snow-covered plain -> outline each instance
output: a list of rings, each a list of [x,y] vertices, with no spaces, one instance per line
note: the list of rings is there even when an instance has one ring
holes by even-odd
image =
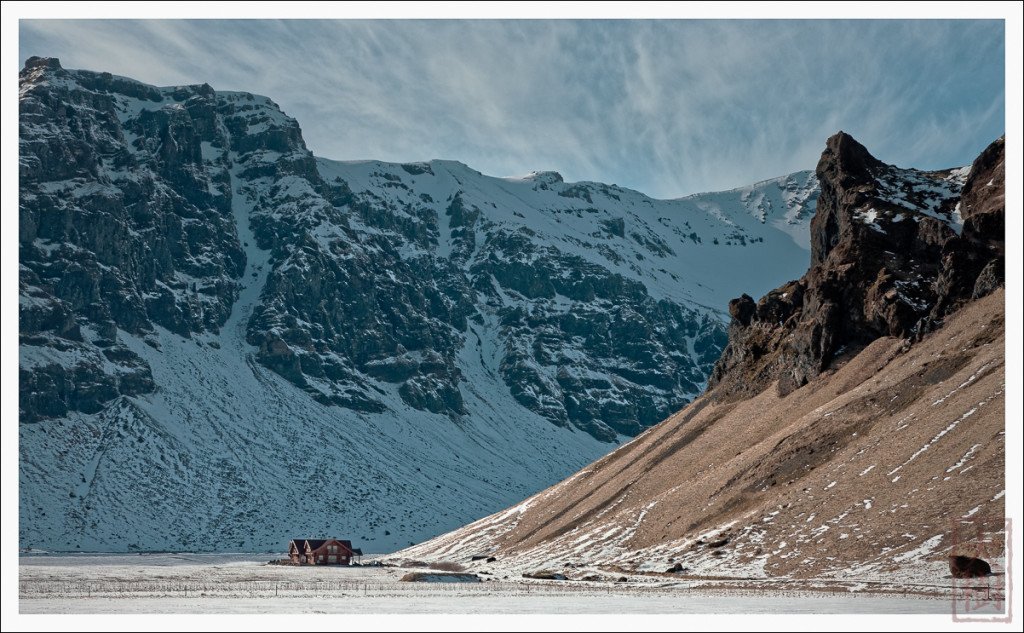
[[[267,565],[267,556],[221,554],[217,555],[157,554],[137,555],[24,556],[20,559],[19,612],[27,613],[470,613],[475,614],[544,613],[885,613],[950,614],[952,604],[947,594],[919,595],[897,585],[879,586],[852,583],[822,584],[753,581],[720,583],[714,581],[676,580],[665,575],[635,575],[620,583],[615,576],[606,581],[548,581],[482,575],[482,583],[411,583],[398,580],[411,569],[386,567],[300,567]]]

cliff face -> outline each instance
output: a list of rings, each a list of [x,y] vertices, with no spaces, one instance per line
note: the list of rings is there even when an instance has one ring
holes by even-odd
[[[969,300],[984,296],[1003,284],[1004,279],[1005,233],[1005,139],[1001,137],[986,148],[973,163],[956,208],[963,220],[963,228],[958,236],[949,239],[943,244],[941,268],[935,284],[936,302],[927,322],[927,327],[933,327],[946,315],[952,312]]]
[[[850,354],[882,336],[914,337],[932,329],[943,316],[968,300],[985,295],[1001,284],[1003,248],[1003,142],[1001,138],[988,147],[969,169],[932,172],[902,169],[880,162],[850,136],[841,132],[829,138],[816,170],[821,189],[817,212],[811,222],[811,266],[805,276],[770,292],[757,302],[745,295],[730,302],[729,342],[713,372],[709,385],[718,399],[757,394],[776,380],[779,394],[784,396],[829,368],[838,357]]]
[[[31,58],[21,72],[20,141],[19,261],[21,361],[19,402],[22,421],[32,422],[77,411],[96,413],[114,398],[152,392],[156,388],[148,365],[118,339],[117,331],[148,338],[158,326],[181,335],[218,331],[230,315],[246,258],[235,231],[227,164],[203,165],[203,145],[227,149],[233,140],[225,128],[239,125],[253,113],[233,100],[219,99],[209,86],[182,87],[171,96],[149,86],[104,73],[68,72],[54,59]],[[160,107],[166,99],[176,107]]]

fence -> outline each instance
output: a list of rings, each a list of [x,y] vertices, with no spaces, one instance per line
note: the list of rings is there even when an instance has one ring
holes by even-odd
[[[181,597],[226,596],[258,597],[281,596],[390,596],[415,595],[489,594],[499,592],[507,595],[530,594],[620,593],[629,594],[641,591],[645,593],[678,592],[681,587],[631,586],[609,582],[603,583],[581,583],[556,581],[537,583],[491,581],[476,583],[368,582],[338,581],[244,581],[208,582],[165,580],[115,581],[62,581],[45,579],[19,580],[19,598],[177,596]]]

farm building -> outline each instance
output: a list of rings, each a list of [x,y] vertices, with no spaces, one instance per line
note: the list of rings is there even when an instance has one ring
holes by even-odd
[[[351,541],[332,538],[324,539],[300,539],[291,539],[289,546],[289,557],[293,564],[324,565],[351,565],[354,556],[358,555],[352,547]]]

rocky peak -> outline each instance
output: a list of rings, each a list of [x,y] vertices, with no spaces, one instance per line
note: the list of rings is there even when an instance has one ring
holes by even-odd
[[[823,172],[830,176],[830,181],[847,188],[859,183],[871,182],[872,174],[884,169],[884,164],[870,153],[867,148],[846,132],[840,131],[826,140],[826,148],[821,157],[817,170],[819,174]]]
[[[537,183],[542,186],[555,184],[565,182],[561,174],[555,171],[532,171],[524,178]]]
[[[24,70],[28,70],[40,68],[46,69],[57,70],[62,69],[59,58],[53,57],[46,57],[32,56],[27,59],[25,63]]]
[[[874,174],[881,170],[882,163],[872,156],[865,147],[848,134],[841,131],[828,139],[817,168],[817,173],[823,189],[828,189],[828,194],[819,200],[818,212],[812,219],[811,241],[812,265],[822,262],[840,239],[840,233],[851,226],[852,216],[842,213],[842,209],[852,209],[875,183]]]
[[[756,304],[746,295],[730,303],[730,340],[709,381],[720,398],[759,392],[776,379],[780,394],[785,395],[829,368],[835,359],[882,336],[915,337],[939,324],[942,316],[969,299],[984,295],[1002,283],[1003,205],[1003,141],[996,140],[969,168],[927,172],[890,166],[873,157],[865,147],[843,131],[829,138],[816,170],[821,190],[815,215],[811,221],[811,267],[802,278],[770,292]]]
[[[964,221],[964,236],[982,238],[993,232],[996,227],[984,228],[990,224],[1003,225],[1005,210],[1005,137],[1000,137],[986,148],[973,163],[968,177],[963,188],[959,208],[959,212]],[[1001,234],[1003,230],[996,230],[995,233]]]

